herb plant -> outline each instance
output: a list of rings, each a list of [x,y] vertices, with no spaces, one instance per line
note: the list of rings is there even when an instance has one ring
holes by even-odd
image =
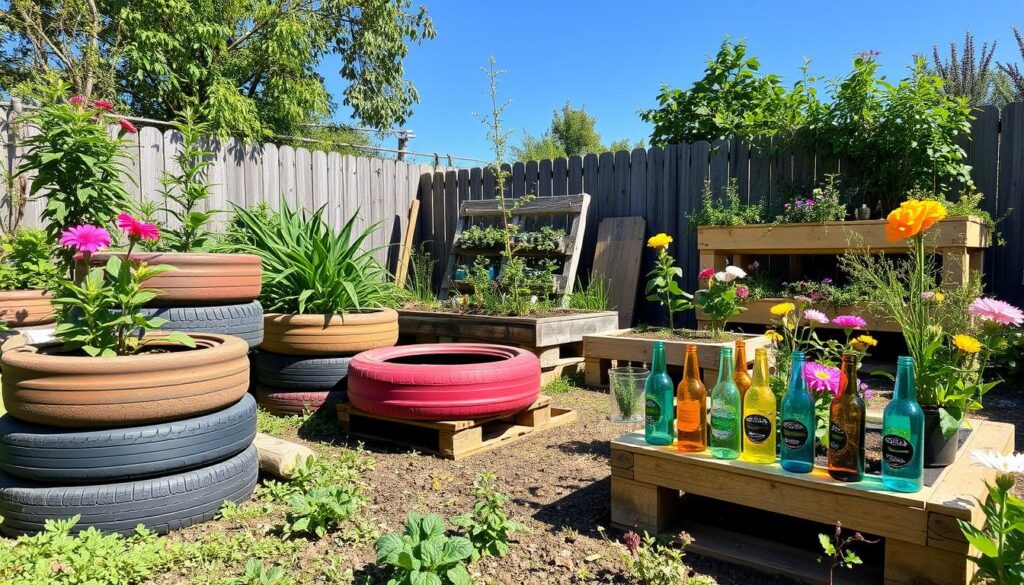
[[[328,532],[336,530],[341,523],[350,519],[355,515],[362,502],[358,489],[351,484],[312,489],[305,493],[292,494],[289,499],[290,509],[286,514],[286,521],[283,530],[285,534],[308,533],[322,539]]]
[[[819,223],[844,220],[847,214],[847,209],[837,183],[838,175],[828,174],[824,184],[820,187],[813,189],[809,197],[795,197],[783,205],[783,214],[776,221],[783,223]]]
[[[711,187],[711,181],[705,181],[701,198],[700,208],[690,216],[690,220],[698,226],[728,226],[765,223],[767,212],[763,204],[750,205],[742,201],[738,188],[738,181],[731,177],[720,198],[716,198]]]
[[[61,278],[61,271],[53,261],[55,250],[45,231],[40,229],[23,227],[11,234],[4,235],[0,242],[0,290],[37,289],[51,290],[57,286]]]
[[[496,487],[496,475],[492,472],[486,471],[477,476],[472,490],[476,498],[472,512],[452,519],[453,523],[463,529],[465,535],[474,546],[473,559],[475,560],[483,556],[502,557],[508,552],[510,536],[514,533],[528,531],[525,525],[509,519],[503,508],[508,501],[508,496],[498,491]]]
[[[474,554],[474,547],[469,539],[462,537],[446,537],[444,521],[436,515],[422,516],[410,511],[403,534],[386,534],[375,543],[377,562],[391,569],[392,575],[387,585],[419,585],[423,584],[446,585],[472,585],[472,579],[466,567],[466,560]]]
[[[173,123],[172,127],[182,135],[181,147],[175,158],[179,171],[175,173],[165,171],[161,179],[165,201],[164,211],[175,220],[164,228],[163,248],[175,252],[191,252],[201,250],[210,243],[213,235],[208,227],[219,210],[206,210],[200,209],[210,197],[210,185],[206,179],[206,168],[212,164],[211,153],[202,147],[202,139],[211,132],[211,124],[197,121],[192,109],[186,109],[181,120]]]

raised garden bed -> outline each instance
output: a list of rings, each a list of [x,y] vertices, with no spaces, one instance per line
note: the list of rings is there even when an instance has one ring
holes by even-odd
[[[769,325],[779,319],[770,313],[770,308],[776,304],[789,301],[789,299],[781,298],[765,298],[746,302],[744,305],[747,310],[730,319],[730,323],[737,324],[746,324]],[[814,306],[825,312],[830,318],[840,315],[855,314],[864,317],[868,324],[866,330],[873,332],[900,332],[899,326],[889,320],[872,317],[863,304],[859,303],[852,305],[840,307]],[[706,316],[698,308],[697,313],[698,322],[703,328],[708,322]],[[816,328],[827,329],[842,329],[835,325],[830,323],[816,326]]]
[[[654,337],[631,336],[632,329],[619,329],[583,336],[583,353],[585,360],[585,380],[588,386],[608,386],[608,369],[616,365],[620,366],[650,363]],[[769,342],[763,335],[739,334],[731,334],[734,339],[725,341],[687,340],[664,339],[666,362],[670,369],[678,369],[677,375],[681,375],[686,345],[696,345],[702,372],[702,378],[709,391],[717,381],[720,352],[723,346],[735,347],[735,339],[744,339],[749,364],[752,364],[756,348],[768,346]]]

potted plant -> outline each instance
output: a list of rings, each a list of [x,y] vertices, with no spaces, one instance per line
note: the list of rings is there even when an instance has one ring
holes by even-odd
[[[0,320],[12,327],[24,327],[50,323],[55,319],[50,292],[60,280],[61,270],[53,260],[54,250],[45,232],[35,228],[20,228],[0,239]]]
[[[161,292],[144,287],[152,277],[174,269],[165,265],[151,265],[130,255],[139,240],[158,238],[158,229],[143,222],[125,229],[130,242],[126,257],[111,256],[104,266],[87,269],[79,282],[63,281],[53,302],[59,309],[56,343],[43,346],[17,345],[7,348],[0,359],[4,374],[2,380],[4,406],[14,417],[31,422],[64,427],[110,427],[147,424],[211,412],[238,401],[247,391],[249,382],[248,347],[241,339],[223,335],[156,332],[161,319],[144,316],[138,310]],[[79,256],[87,267],[95,251],[110,244],[110,235],[103,227],[83,225],[71,228],[61,235],[60,244]]]

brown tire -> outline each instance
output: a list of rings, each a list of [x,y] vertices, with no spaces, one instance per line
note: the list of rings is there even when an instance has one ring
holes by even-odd
[[[151,265],[164,264],[175,266],[175,270],[155,276],[145,283],[144,287],[163,291],[147,306],[184,306],[237,304],[251,302],[260,295],[262,274],[260,257],[247,254],[189,253],[132,253],[132,259],[142,260]],[[105,264],[112,253],[98,253],[93,255],[91,263],[95,266]]]
[[[94,357],[53,353],[60,348],[38,349],[32,346],[17,347],[4,352],[0,360],[3,369],[2,384],[3,403],[10,415],[27,422],[68,428],[125,427],[189,418],[212,412],[237,402],[247,391],[249,384],[248,343],[233,336],[210,334],[192,334],[198,348],[132,356]]]
[[[396,345],[398,338],[398,312],[392,309],[386,308],[332,315],[268,313],[264,314],[264,339],[259,348],[275,353],[289,355],[336,355],[353,354],[372,349]]]
[[[54,308],[51,304],[52,296],[44,290],[30,289],[0,292],[0,321],[5,321],[11,327],[18,328],[45,324],[53,322],[55,318]]]

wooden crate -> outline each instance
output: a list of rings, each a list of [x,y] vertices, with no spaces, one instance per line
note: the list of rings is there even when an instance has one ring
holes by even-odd
[[[620,329],[603,333],[583,336],[583,353],[585,360],[585,383],[591,386],[608,386],[608,369],[616,365],[621,366],[632,364],[650,364],[654,339],[624,336],[630,329]],[[702,378],[709,390],[717,382],[720,351],[723,346],[735,346],[734,342],[683,341],[664,340],[667,366],[682,368],[686,345],[692,344],[697,346],[699,362],[701,366]],[[767,347],[770,342],[762,335],[737,334],[745,340],[748,364],[752,364],[755,350],[760,347]]]
[[[360,411],[349,403],[340,403],[336,407],[340,429],[347,434],[410,447],[435,454],[448,459],[457,460],[516,442],[534,433],[573,422],[578,419],[575,411],[552,406],[550,397],[542,395],[532,405],[520,412],[506,417],[449,421],[412,421],[380,416]]]
[[[921,491],[912,495],[886,491],[876,476],[854,484],[834,481],[820,468],[809,474],[790,474],[777,464],[763,465],[714,459],[708,454],[684,454],[672,447],[647,446],[641,433],[630,433],[611,442],[611,521],[618,528],[659,533],[678,526],[691,531],[697,540],[688,550],[752,566],[768,572],[780,573],[812,583],[824,583],[819,565],[805,553],[789,551],[777,543],[747,539],[732,526],[687,526],[685,518],[679,518],[680,492],[832,526],[841,521],[843,528],[876,535],[884,540],[884,563],[876,569],[883,575],[873,582],[888,585],[968,585],[975,570],[966,555],[975,553],[959,531],[958,518],[981,526],[984,519],[976,500],[987,496],[984,481],[994,481],[995,471],[974,465],[968,453],[978,450],[1012,453],[1014,440],[1014,425],[974,420],[972,431],[961,447],[957,461]]]
[[[730,319],[730,324],[751,324],[769,326],[776,322],[778,318],[770,313],[770,308],[778,303],[789,302],[791,299],[777,298],[769,298],[750,301],[744,304],[747,310]],[[835,308],[820,306],[815,307],[823,310],[830,317],[853,314],[864,317],[868,324],[865,332],[900,332],[898,325],[886,318],[873,318],[864,306],[858,303],[854,305]],[[709,322],[703,312],[696,310],[698,322],[702,328]],[[818,329],[842,329],[830,323],[822,325],[814,325]]]

